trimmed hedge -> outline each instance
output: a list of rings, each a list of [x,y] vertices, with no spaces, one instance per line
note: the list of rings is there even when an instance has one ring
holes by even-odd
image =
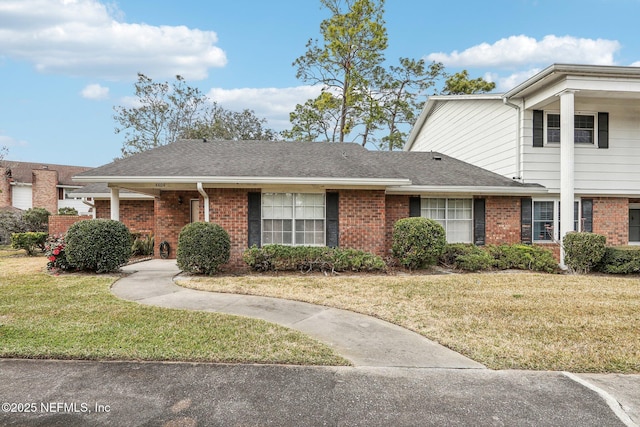
[[[480,247],[470,244],[447,244],[438,262],[446,267],[469,271],[481,271],[495,269],[516,269],[549,272],[557,272],[558,264],[553,255],[552,251],[542,247],[519,244],[509,245],[491,245]]]
[[[28,256],[34,256],[37,248],[40,252],[44,251],[45,244],[49,233],[43,232],[25,232],[23,233],[13,233],[11,236],[11,246],[15,249],[24,249],[27,253]]]
[[[212,223],[202,222],[193,222],[182,228],[178,238],[177,261],[178,266],[181,270],[192,273],[201,273],[209,275],[216,274],[219,270],[221,265],[225,264],[229,261],[231,244],[229,235],[220,225]]]
[[[563,245],[565,252],[565,257],[564,261],[568,268],[577,273],[582,274],[589,273],[600,261],[605,254],[606,244],[606,237],[598,234],[585,232],[573,232],[567,234],[563,240]]]
[[[631,248],[627,247],[607,247],[602,258],[595,268],[596,271],[612,274],[631,274],[640,273],[640,247],[635,247]]]
[[[446,245],[446,234],[444,228],[434,220],[421,217],[412,217],[398,220],[394,225],[393,232],[392,252],[402,266],[411,269],[421,268],[435,265],[443,252]]]
[[[65,252],[68,263],[82,270],[88,270],[102,273],[115,271],[129,260],[131,253],[131,243],[130,232],[124,224],[118,221],[103,219],[94,219],[77,222],[71,225],[65,237]]]
[[[301,271],[308,272],[312,271],[331,272],[351,271],[355,272],[370,271],[386,271],[386,265],[382,258],[368,252],[352,249],[304,246],[289,246],[273,244],[259,248],[254,246],[246,250],[243,255],[243,259],[251,269],[258,271]]]

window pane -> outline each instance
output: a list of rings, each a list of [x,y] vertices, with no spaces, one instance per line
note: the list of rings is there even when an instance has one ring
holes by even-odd
[[[560,129],[548,129],[547,132],[547,142],[554,143],[559,143],[560,141]]]
[[[560,128],[560,115],[558,114],[547,114],[547,126],[550,128]]]
[[[593,130],[585,130],[575,129],[574,133],[575,135],[574,137],[575,143],[593,143]]]
[[[533,239],[537,241],[551,241],[553,236],[554,214],[554,201],[547,201],[535,202],[534,200],[533,233]]]
[[[466,243],[472,241],[472,221],[447,221],[447,241],[450,243]]]

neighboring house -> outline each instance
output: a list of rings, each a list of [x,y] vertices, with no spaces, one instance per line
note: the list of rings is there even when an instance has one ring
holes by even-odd
[[[372,152],[352,143],[271,142],[183,140],[157,148],[81,173],[73,178],[80,184],[98,183],[82,190],[82,195],[95,198],[96,216],[122,220],[134,231],[149,230],[151,217],[156,242],[168,241],[174,257],[180,230],[191,221],[208,221],[218,223],[230,234],[232,247],[230,264],[234,267],[242,266],[242,252],[250,246],[277,243],[289,245],[324,245],[361,249],[383,256],[390,254],[392,227],[399,218],[422,215],[433,216],[445,227],[449,241],[485,243],[519,242],[521,230],[518,213],[521,198],[547,194],[546,188],[536,184],[524,184],[438,153]]]
[[[25,210],[35,207],[44,208],[53,214],[57,214],[59,208],[66,207],[73,207],[81,214],[89,214],[89,207],[78,197],[71,196],[70,192],[83,186],[72,181],[72,177],[77,174],[91,169],[87,167],[10,161],[6,160],[0,163],[0,208],[7,207],[12,207]]]
[[[504,94],[449,96],[431,96],[405,144],[405,151],[416,152],[434,150],[497,173],[519,182],[541,184],[550,192],[522,199],[514,208],[514,215],[521,217],[523,230],[531,229],[530,233],[523,232],[523,240],[539,243],[555,242],[571,230],[591,231],[605,235],[609,245],[640,244],[640,67],[564,65],[555,64],[549,67]]]

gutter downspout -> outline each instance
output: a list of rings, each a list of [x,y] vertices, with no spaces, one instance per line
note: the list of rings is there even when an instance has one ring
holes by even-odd
[[[93,209],[91,210],[93,219],[96,219],[96,213],[95,204],[91,203],[86,199],[88,198],[83,197],[82,199],[81,197],[81,202],[86,205]]]
[[[521,129],[521,107],[511,102],[506,97],[502,99],[504,104],[517,110],[516,142],[515,151],[516,152],[515,173],[516,176],[512,178],[518,181],[523,182],[521,171],[521,143],[520,139]]]
[[[203,196],[204,202],[204,221],[206,222],[210,222],[209,196],[203,188],[202,182],[198,182],[197,185],[197,189],[199,193]]]

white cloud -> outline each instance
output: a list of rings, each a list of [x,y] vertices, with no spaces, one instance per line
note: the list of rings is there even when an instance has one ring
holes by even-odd
[[[107,6],[97,0],[1,0],[0,5],[0,41],[0,55],[33,63],[37,70],[42,72],[110,79],[132,79],[138,71],[157,78],[174,77],[177,73],[188,79],[206,79],[209,68],[225,66],[226,62],[225,52],[215,45],[218,40],[215,32],[188,28],[184,26],[155,26],[144,24],[120,22],[122,15],[113,5]]]
[[[250,88],[232,89],[212,88],[206,95],[226,109],[234,111],[241,111],[245,109],[253,110],[257,117],[267,119],[268,126],[278,131],[290,128],[289,113],[294,111],[296,104],[304,104],[308,99],[315,98],[319,95],[321,90],[321,86],[300,86],[285,88]]]
[[[621,49],[620,43],[615,40],[578,38],[570,36],[563,36],[547,35],[541,40],[523,35],[519,35],[501,39],[492,44],[484,43],[468,48],[461,52],[455,51],[448,53],[441,52],[429,54],[426,58],[430,61],[437,61],[452,67],[492,67],[501,68],[525,66],[533,64],[571,63],[597,65],[615,65],[614,54]]]
[[[18,140],[10,136],[0,134],[0,147],[9,147],[7,148],[16,147],[24,147],[29,145],[27,141],[22,140]]]
[[[102,86],[99,84],[88,84],[81,92],[82,97],[87,99],[96,100],[107,99],[109,96],[109,88]]]

